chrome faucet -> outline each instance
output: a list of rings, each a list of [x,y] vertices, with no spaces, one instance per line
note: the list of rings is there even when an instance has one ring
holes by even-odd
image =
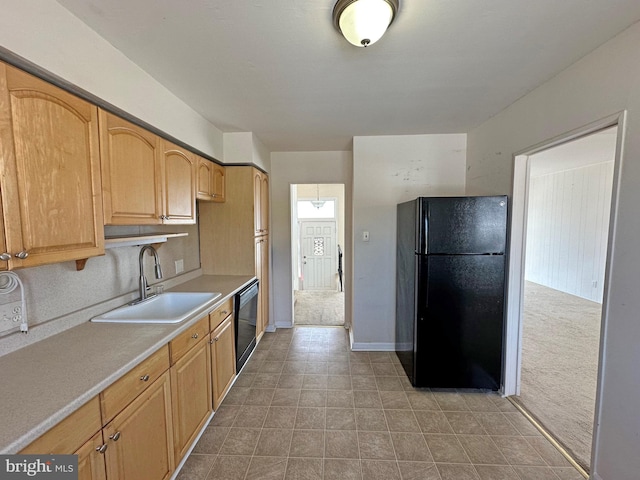
[[[156,279],[160,279],[163,277],[161,268],[157,252],[152,245],[146,245],[141,248],[139,256],[139,267],[140,271],[139,284],[139,291],[140,297],[136,303],[144,300],[148,298],[147,291],[149,288],[146,278],[144,274],[144,268],[143,259],[145,251],[150,250],[154,256],[155,262],[155,273]]]

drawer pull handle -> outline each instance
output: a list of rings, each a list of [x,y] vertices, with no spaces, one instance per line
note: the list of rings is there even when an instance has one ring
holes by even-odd
[[[119,431],[116,432],[108,437],[114,441],[118,441],[121,435],[121,432]]]
[[[196,339],[199,337],[198,333],[194,333],[191,338]]]
[[[214,339],[211,339],[208,343],[212,345],[215,341]]]
[[[0,260],[3,261],[7,261],[11,259],[11,255],[10,254],[5,252],[0,254]]]
[[[215,337],[214,340],[214,342],[218,342],[219,341],[219,337]]]
[[[141,380],[145,382],[147,382],[150,378],[151,377],[147,374],[146,374],[142,376],[141,375],[140,380]]]
[[[224,309],[221,313],[221,315],[225,315],[225,316],[229,313],[225,310]]]
[[[15,254],[15,257],[21,259],[26,259],[29,255],[29,253],[25,250],[24,250],[20,252]]]
[[[96,448],[96,451],[99,453],[104,454],[108,447],[107,443],[102,445]]]

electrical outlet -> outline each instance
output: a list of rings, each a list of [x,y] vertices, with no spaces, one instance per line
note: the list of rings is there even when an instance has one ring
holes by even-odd
[[[17,329],[20,325],[21,315],[21,301],[16,301],[0,305],[0,333],[8,331]]]
[[[182,259],[175,261],[175,266],[176,274],[178,274],[184,272],[184,260]]]

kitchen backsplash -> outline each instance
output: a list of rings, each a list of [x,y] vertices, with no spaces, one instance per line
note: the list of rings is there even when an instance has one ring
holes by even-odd
[[[108,249],[104,256],[90,258],[82,271],[76,271],[75,261],[14,270],[24,284],[27,316],[30,330],[27,335],[17,332],[17,328],[0,332],[0,356],[88,320],[93,316],[121,305],[138,297],[139,259],[140,246],[124,246]],[[162,283],[168,288],[199,274],[200,263],[198,225],[171,225],[148,227],[107,227],[107,235],[164,232],[187,232],[188,236],[171,238],[158,249],[164,279],[158,280],[154,277],[152,257],[145,258],[145,274],[150,285]],[[176,274],[176,263],[183,259],[184,273]],[[0,297],[0,304],[5,303]]]

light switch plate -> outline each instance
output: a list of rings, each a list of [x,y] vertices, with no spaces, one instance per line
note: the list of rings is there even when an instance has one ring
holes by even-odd
[[[362,234],[362,239],[364,242],[368,242],[369,240],[369,231],[363,231]]]

